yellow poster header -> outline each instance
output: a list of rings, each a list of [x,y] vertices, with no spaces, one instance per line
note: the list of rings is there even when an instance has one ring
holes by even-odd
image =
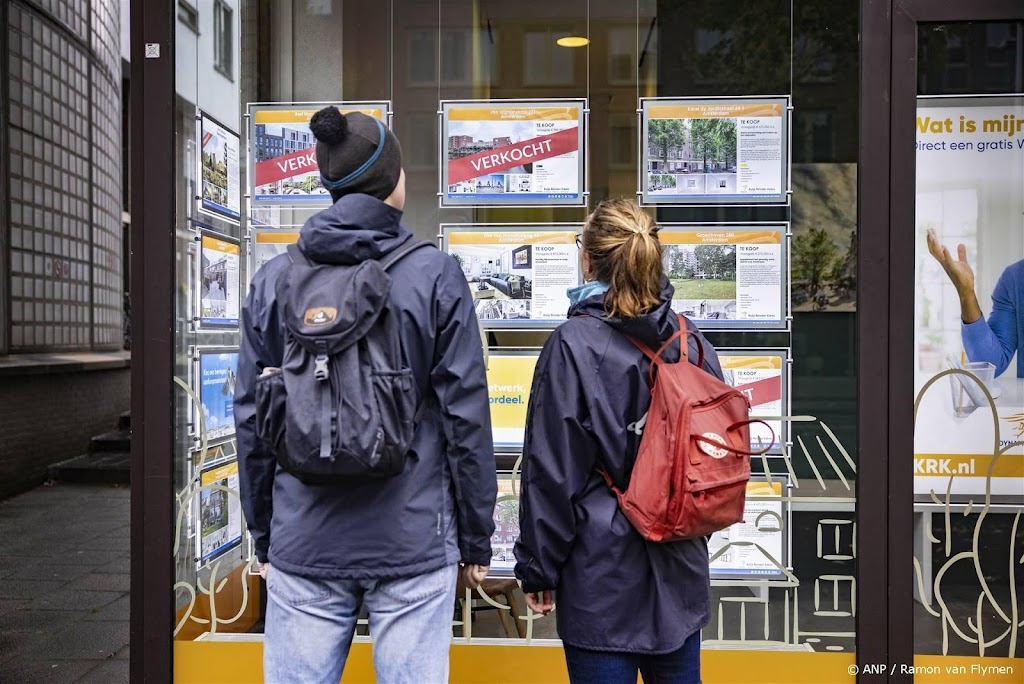
[[[207,486],[237,475],[238,473],[238,463],[236,461],[205,472],[201,476],[201,486]]]
[[[208,249],[236,256],[240,254],[240,249],[239,245],[228,242],[209,236],[204,235],[202,239],[202,248]]]
[[[1004,454],[993,464],[994,457],[989,455],[935,454],[915,454],[914,471],[915,477],[947,477],[952,476],[974,478],[988,478],[990,466],[992,468],[992,477],[1003,478],[1024,478],[1024,456]]]
[[[574,245],[576,233],[571,231],[554,231],[514,232],[510,231],[494,232],[471,232],[453,231],[448,234],[448,245],[500,245],[551,244]]]
[[[300,234],[297,232],[285,232],[255,231],[255,242],[258,244],[293,244],[297,242]]]
[[[774,355],[754,356],[740,355],[734,356],[724,355],[720,355],[719,360],[723,370],[735,370],[739,369],[748,370],[781,370],[783,360],[781,356]]]
[[[656,105],[648,108],[648,119],[688,119],[703,118],[782,117],[782,106],[778,104],[761,104],[723,103],[721,104],[666,105]]]
[[[269,109],[254,111],[253,119],[256,124],[291,124],[308,125],[312,117],[318,109]],[[349,107],[338,106],[339,111],[343,114],[359,112],[383,121],[386,115],[382,108]]]
[[[743,244],[781,244],[783,234],[779,231],[734,231],[724,230],[676,231],[664,230],[659,233],[659,238],[662,244],[669,245],[698,245],[705,244],[720,245]]]
[[[579,108],[574,106],[560,107],[535,107],[521,106],[519,107],[485,108],[452,108],[448,110],[448,117],[450,121],[516,121],[557,120],[579,120]]]

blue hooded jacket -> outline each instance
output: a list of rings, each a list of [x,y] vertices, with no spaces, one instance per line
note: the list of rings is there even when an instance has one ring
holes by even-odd
[[[404,472],[394,478],[354,480],[344,484],[306,485],[279,468],[273,455],[260,443],[255,432],[255,383],[263,368],[281,366],[285,335],[275,301],[275,282],[290,262],[288,255],[277,256],[256,273],[242,313],[242,338],[234,408],[240,466],[241,503],[254,540],[257,559],[293,574],[314,578],[387,579],[414,576],[458,562],[489,565],[497,484],[485,369],[479,329],[466,278],[454,260],[433,247],[414,251],[389,270],[393,282],[388,306],[398,315],[403,348],[427,407],[416,429]],[[400,223],[402,212],[366,194],[346,195],[329,208],[310,218],[301,231],[299,245],[311,261],[346,266],[381,257],[413,237]]]
[[[667,543],[646,542],[631,526],[597,468],[604,467],[618,487],[625,489],[638,450],[650,401],[647,360],[622,332],[657,350],[680,326],[671,308],[673,288],[665,279],[659,308],[634,320],[606,319],[603,294],[587,298],[570,310],[570,319],[556,330],[545,345],[537,367],[528,413],[520,505],[520,534],[515,548],[516,574],[527,592],[555,589],[558,633],[564,643],[583,649],[661,655],[677,650],[709,620],[709,556],[705,539]],[[722,379],[722,373],[715,349],[697,332],[705,351],[705,370]],[[691,363],[698,363],[697,342],[690,336],[688,354]],[[675,344],[663,357],[670,363],[679,360],[680,350]]]

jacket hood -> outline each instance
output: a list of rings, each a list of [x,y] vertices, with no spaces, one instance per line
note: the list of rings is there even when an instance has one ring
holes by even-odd
[[[666,277],[662,281],[661,301],[655,309],[635,319],[610,318],[605,309],[604,294],[596,295],[580,302],[569,310],[569,317],[590,316],[606,322],[615,329],[635,338],[651,347],[656,348],[679,329],[678,318],[671,306],[674,294],[674,288]]]
[[[411,237],[411,233],[400,224],[403,212],[370,195],[362,194],[349,194],[341,197],[335,204],[309,218],[301,230],[298,245],[308,258],[318,263],[340,265],[352,265],[373,259],[378,259],[400,245]]]

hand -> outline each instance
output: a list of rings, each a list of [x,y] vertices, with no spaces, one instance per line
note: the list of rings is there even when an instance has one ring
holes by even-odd
[[[929,252],[941,265],[953,283],[962,298],[969,293],[974,293],[975,285],[975,275],[972,268],[967,260],[966,246],[962,244],[958,245],[957,259],[954,260],[948,249],[940,244],[934,229],[929,229],[927,235],[927,241]]]
[[[553,590],[544,590],[544,591],[533,593],[526,593],[525,596],[528,607],[535,612],[545,616],[551,613],[554,608]]]
[[[258,562],[258,568],[259,574],[264,581],[266,581],[268,573],[270,566],[269,562],[267,563]]]
[[[470,564],[464,564],[460,570],[461,578],[466,587],[473,590],[479,587],[486,577],[489,571],[489,566]]]

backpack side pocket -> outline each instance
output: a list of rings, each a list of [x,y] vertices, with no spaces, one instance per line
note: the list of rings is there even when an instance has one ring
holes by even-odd
[[[267,449],[276,455],[285,454],[286,401],[287,395],[283,374],[280,368],[267,368],[257,380],[255,388],[256,428],[257,436]]]
[[[414,421],[418,406],[417,391],[411,369],[406,368],[396,371],[372,371],[373,394],[378,408],[384,440],[380,461],[374,469],[381,474],[397,474],[403,470],[405,458],[411,444],[414,430]]]

